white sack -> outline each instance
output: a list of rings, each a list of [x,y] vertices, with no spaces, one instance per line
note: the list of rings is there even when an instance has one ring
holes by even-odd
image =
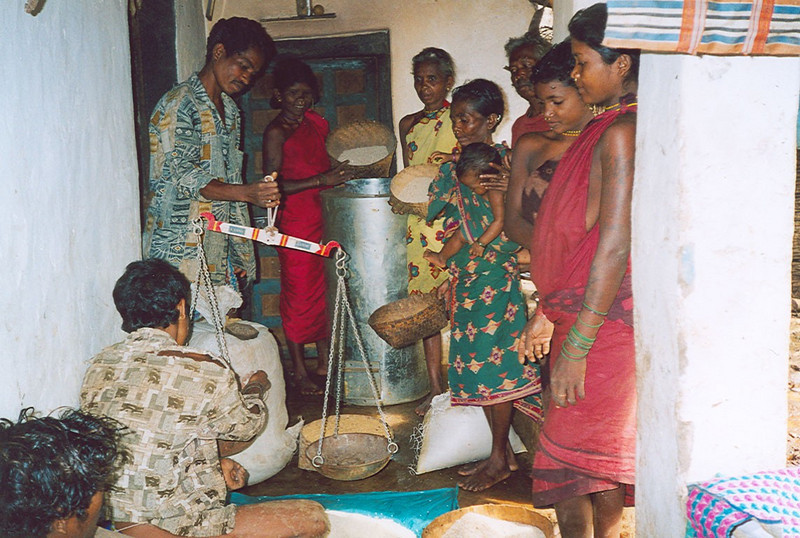
[[[226,285],[213,286],[215,296],[222,321],[225,322],[227,313],[232,309],[239,308],[243,302],[240,294],[230,286]],[[206,293],[205,287],[201,286],[200,291],[197,295],[197,301],[194,307],[213,327],[213,309]],[[191,285],[193,294],[197,285],[194,281]]]
[[[286,466],[296,450],[298,436],[303,425],[302,421],[287,430],[288,415],[285,403],[286,393],[278,346],[276,340],[266,327],[250,321],[240,321],[255,328],[259,333],[256,338],[249,340],[241,340],[225,332],[226,343],[233,368],[244,384],[256,370],[263,370],[268,376],[271,386],[267,394],[266,403],[268,414],[268,421],[265,429],[250,447],[231,458],[243,466],[249,473],[248,485],[255,484],[275,475]],[[189,346],[220,355],[213,326],[206,321],[195,322]]]
[[[488,458],[491,452],[491,432],[482,407],[476,406],[450,406],[450,393],[447,392],[434,397],[423,421],[420,431],[414,433],[418,438],[421,432],[421,440],[412,438],[412,443],[416,442],[419,447],[417,463],[413,470],[416,474],[420,474]],[[509,432],[509,440],[514,453],[526,452],[526,449],[512,426]]]

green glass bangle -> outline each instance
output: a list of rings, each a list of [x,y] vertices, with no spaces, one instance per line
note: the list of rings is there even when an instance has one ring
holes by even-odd
[[[578,342],[573,341],[567,338],[567,342],[574,348],[587,353],[592,349],[592,346]]]
[[[585,356],[578,358],[572,358],[568,356],[563,352],[563,347],[560,356],[569,361],[574,362],[582,362],[586,360]]]
[[[561,353],[567,356],[576,360],[578,360],[584,358],[588,355],[588,351],[579,355],[573,354],[566,350],[564,346],[562,346],[561,351]]]
[[[578,350],[583,354],[587,354],[591,350],[591,346],[583,346],[578,344],[574,342],[568,341],[573,348]]]
[[[601,320],[600,323],[596,324],[597,325],[589,324],[587,323],[580,318],[580,316],[576,316],[578,317],[576,318],[577,322],[587,327],[588,328],[597,328],[601,327],[604,323],[605,320]]]
[[[574,334],[574,336],[585,342],[592,344],[596,341],[596,338],[587,337],[580,332],[574,324],[570,330],[568,334]]]
[[[586,304],[585,300],[582,304],[584,308],[585,308],[591,312],[599,316],[603,316],[604,317],[608,315],[608,311],[604,313],[594,309]]]
[[[567,340],[572,342],[573,341],[584,346],[589,346],[594,345],[595,339],[591,339],[587,338],[582,335],[577,331],[570,330],[567,335]]]

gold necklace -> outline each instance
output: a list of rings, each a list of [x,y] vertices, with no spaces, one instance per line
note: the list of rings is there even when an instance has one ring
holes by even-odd
[[[575,137],[579,136],[582,132],[582,130],[581,129],[577,129],[575,130],[568,130],[561,133],[565,136],[570,137]]]
[[[618,103],[613,105],[604,107],[605,112],[619,109],[621,107],[621,103]],[[626,108],[629,107],[638,105],[638,102],[633,102],[629,103],[626,103]]]

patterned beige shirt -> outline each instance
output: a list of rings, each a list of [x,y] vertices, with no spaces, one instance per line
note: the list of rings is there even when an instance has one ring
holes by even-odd
[[[124,466],[115,491],[110,492],[107,500],[111,519],[120,522],[150,523],[174,534],[185,536],[211,536],[230,532],[234,526],[235,505],[225,506],[227,491],[219,461],[217,439],[247,441],[263,429],[266,419],[265,403],[257,394],[241,395],[236,375],[219,359],[196,350],[178,345],[166,332],[157,329],[145,328],[131,333],[126,340],[106,348],[91,360],[81,389],[81,408],[88,412],[110,416],[131,429],[122,439],[133,458]],[[248,411],[251,406],[258,407],[258,414]]]

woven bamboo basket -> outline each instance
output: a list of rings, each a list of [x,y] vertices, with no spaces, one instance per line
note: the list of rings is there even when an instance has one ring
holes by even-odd
[[[434,294],[415,294],[408,297],[383,305],[372,313],[368,320],[369,324],[377,334],[394,348],[402,348],[444,329],[448,322],[443,301]]]
[[[374,121],[358,121],[335,128],[329,135],[326,141],[327,152],[336,165],[343,161],[342,154],[350,150],[356,150],[360,148],[383,147],[386,154],[374,162],[369,163],[357,162],[351,159],[350,165],[353,169],[355,178],[388,177],[395,151],[397,142],[393,132],[382,124]]]
[[[549,518],[523,506],[503,504],[485,504],[476,505],[445,513],[433,520],[423,531],[422,538],[439,538],[459,519],[466,514],[471,512],[497,519],[529,525],[539,529],[548,538],[554,538],[554,527]],[[477,535],[470,538],[482,538]]]
[[[421,164],[407,167],[393,177],[390,186],[390,204],[396,213],[417,215],[423,219],[427,217],[428,199],[428,187],[432,181],[438,174],[439,166],[435,164]]]

